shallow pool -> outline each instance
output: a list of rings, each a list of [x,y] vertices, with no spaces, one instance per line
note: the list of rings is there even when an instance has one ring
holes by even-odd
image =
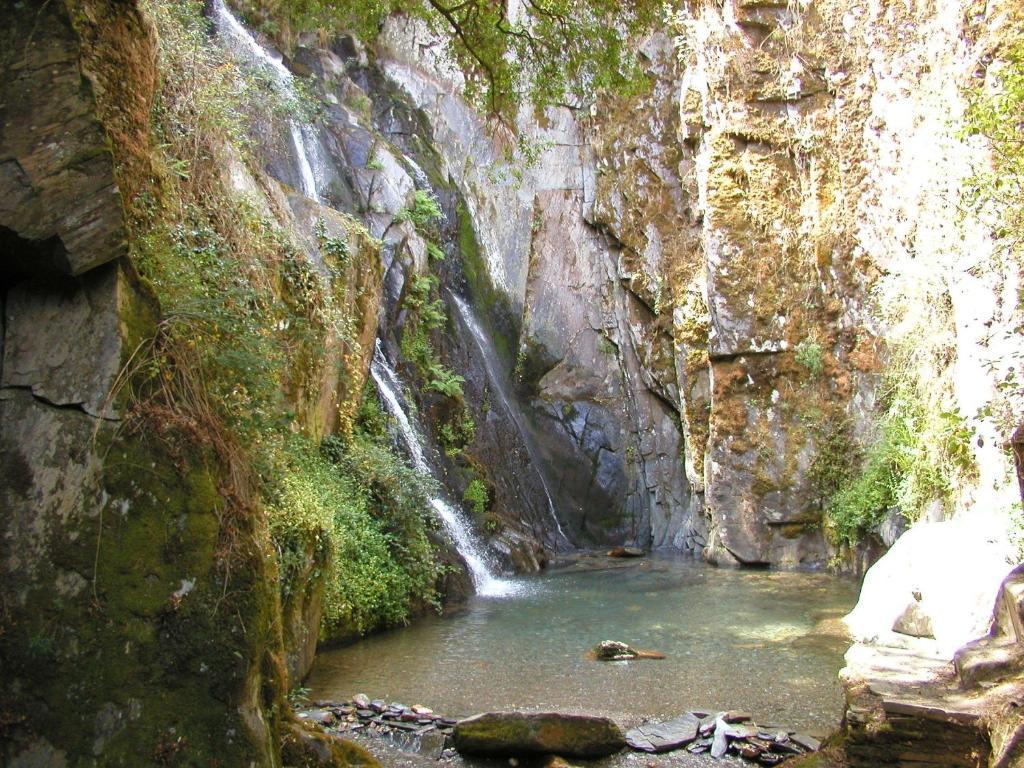
[[[744,709],[762,723],[774,723],[821,734],[836,728],[842,713],[842,697],[837,677],[847,645],[837,621],[856,602],[856,584],[827,574],[715,569],[683,558],[654,557],[626,563],[586,557],[573,566],[528,579],[525,594],[503,599],[474,598],[462,614],[448,618],[428,618],[408,627],[371,637],[351,646],[320,653],[308,683],[313,698],[340,700],[361,692],[390,701],[426,705],[453,718],[496,709],[573,709],[611,716],[626,725],[648,717],[669,717],[690,709]],[[586,652],[606,638],[665,653],[666,659],[608,663],[589,660]]]

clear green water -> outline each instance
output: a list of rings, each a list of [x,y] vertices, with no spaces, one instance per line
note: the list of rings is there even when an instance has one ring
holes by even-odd
[[[320,654],[308,683],[313,699],[343,699],[360,692],[391,701],[426,705],[449,716],[466,716],[480,711],[511,708],[580,710],[610,716],[627,725],[646,717],[668,717],[689,709],[743,709],[759,720],[823,734],[835,728],[842,714],[842,695],[836,678],[848,644],[835,630],[836,620],[852,607],[858,590],[853,582],[822,574],[714,569],[688,560],[661,557],[604,568],[572,568],[531,578],[529,593],[506,599],[474,599],[463,614],[448,618],[434,618]],[[664,652],[667,659],[611,663],[588,660],[587,651],[604,639],[620,640],[639,648]]]

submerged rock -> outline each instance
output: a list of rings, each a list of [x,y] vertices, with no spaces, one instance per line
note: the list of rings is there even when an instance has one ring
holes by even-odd
[[[620,728],[611,719],[577,714],[546,713],[494,712],[481,714],[457,722],[454,732],[455,747],[461,753],[486,755],[555,754],[570,757],[593,758],[606,756],[619,751],[627,744]]]
[[[634,659],[639,656],[639,652],[627,644],[617,641],[611,641],[608,640],[600,642],[594,650],[595,657],[599,660],[606,661],[613,661]]]
[[[642,549],[632,547],[620,546],[606,552],[608,557],[619,558],[636,558],[643,557],[645,553]]]
[[[559,756],[552,756],[543,764],[543,768],[578,768],[578,767],[568,762],[563,758]]]

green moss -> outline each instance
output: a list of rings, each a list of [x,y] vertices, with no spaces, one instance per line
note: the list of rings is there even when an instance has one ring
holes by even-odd
[[[49,739],[73,756],[71,765],[92,765],[94,750],[101,747],[103,766],[157,765],[172,752],[196,765],[264,763],[264,745],[253,741],[237,706],[269,646],[265,633],[273,625],[274,597],[264,559],[269,555],[255,547],[247,524],[240,520],[231,543],[222,536],[219,520],[232,512],[220,491],[224,470],[208,450],[184,438],[169,442],[149,435],[102,432],[97,436],[106,459],[102,484],[107,500],[97,518],[79,521],[73,534],[52,541],[54,574],[76,574],[81,588],[55,596],[50,588],[28,598],[35,608],[29,620],[9,625],[0,643],[7,678],[21,680],[21,692],[6,703],[24,712],[44,713],[58,732]]]
[[[428,533],[434,521],[429,504],[429,484],[426,478],[407,468],[388,448],[358,434],[348,445],[334,438],[325,439],[319,451],[307,440],[297,435],[280,444],[273,472],[267,483],[271,532],[280,556],[282,598],[287,601],[306,585],[302,582],[310,556],[315,559],[325,586],[321,635],[326,639],[342,638],[405,622],[416,605],[436,603],[437,565]]]
[[[291,723],[284,731],[282,739],[282,758],[287,768],[380,768],[380,764],[362,747],[348,740],[329,736],[311,725],[300,723]]]

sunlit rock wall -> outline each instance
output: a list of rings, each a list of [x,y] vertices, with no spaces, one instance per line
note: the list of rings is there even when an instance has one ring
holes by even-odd
[[[963,4],[823,2],[735,2],[687,5],[676,20],[683,77],[680,99],[682,144],[698,187],[704,267],[711,399],[704,446],[689,446],[692,457],[703,455],[707,506],[712,535],[707,555],[713,560],[785,563],[823,560],[830,552],[821,535],[821,503],[813,483],[813,467],[828,438],[844,423],[853,437],[869,441],[887,341],[920,348],[907,374],[949,383],[950,403],[978,434],[972,445],[981,475],[975,485],[961,489],[962,508],[1003,516],[1013,490],[1004,449],[1009,435],[992,420],[978,419],[979,407],[997,401],[995,383],[1021,353],[1019,336],[1014,339],[1016,274],[994,256],[990,231],[961,204],[965,180],[985,157],[981,143],[958,138],[965,102],[962,89],[973,84],[1010,26],[1009,5],[970,10]],[[703,318],[677,293],[678,330],[687,332]],[[812,342],[823,350],[821,370],[815,374],[796,352]],[[1020,420],[1019,403],[1002,416],[1007,424]]]

